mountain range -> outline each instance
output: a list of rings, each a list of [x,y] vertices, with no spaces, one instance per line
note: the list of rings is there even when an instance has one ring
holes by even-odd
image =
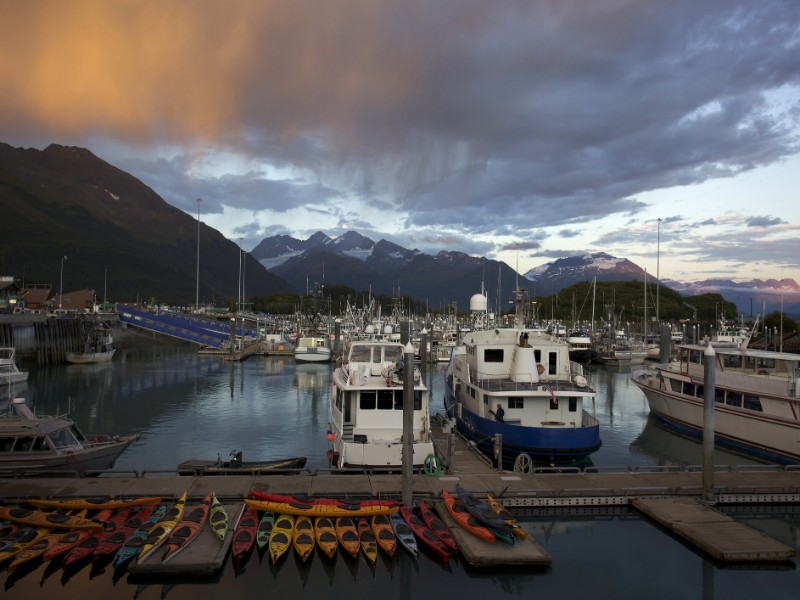
[[[486,289],[491,307],[505,306],[517,285],[527,288],[531,296],[549,296],[577,282],[596,281],[643,280],[646,272],[633,262],[601,252],[559,259],[520,275],[505,263],[456,251],[441,251],[433,255],[383,240],[376,242],[354,231],[333,238],[320,231],[303,241],[283,234],[265,238],[249,253],[242,252],[239,246],[192,216],[168,204],[141,181],[82,148],[51,145],[44,150],[16,148],[0,142],[0,202],[4,210],[0,225],[0,275],[13,275],[24,282],[49,283],[63,281],[64,290],[107,288],[109,299],[123,301],[140,299],[192,304],[197,294],[200,301],[221,304],[237,297],[242,269],[246,273],[246,295],[304,294],[318,283],[341,284],[378,295],[407,296],[427,303],[432,311],[451,305],[465,312],[472,296]],[[745,283],[719,279],[686,284],[662,279],[662,283],[685,295],[714,292],[735,303],[743,313],[779,310],[782,296],[786,313],[800,314],[800,288],[794,280],[752,280]],[[200,260],[198,279],[198,231]]]

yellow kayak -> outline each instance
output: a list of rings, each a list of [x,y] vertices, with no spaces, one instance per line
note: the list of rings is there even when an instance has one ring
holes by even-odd
[[[25,503],[41,508],[49,508],[69,510],[91,509],[93,510],[126,508],[149,504],[158,504],[162,499],[161,495],[158,497],[145,497],[133,499],[115,499],[109,498],[99,499],[83,498],[56,500],[28,499]]]
[[[296,518],[293,534],[293,546],[295,551],[304,562],[308,559],[314,549],[315,544],[314,529],[313,523],[310,517],[304,515]]]
[[[370,564],[374,565],[377,560],[377,544],[369,522],[369,519],[365,517],[359,517],[357,525],[361,549]]]
[[[388,556],[393,557],[395,553],[397,540],[395,533],[388,516],[384,515],[375,515],[371,517],[370,524],[372,532],[377,543],[381,550],[385,552]]]
[[[166,541],[173,529],[181,519],[184,512],[187,495],[185,491],[183,494],[167,512],[163,518],[149,531],[145,540],[142,545],[138,555],[138,561],[142,562]]]
[[[357,528],[353,520],[349,517],[339,517],[334,520],[334,525],[339,544],[353,559],[357,558],[360,551],[360,543]]]
[[[298,516],[305,515],[310,517],[327,516],[332,518],[341,517],[353,517],[370,516],[378,514],[388,515],[399,511],[399,506],[384,506],[380,505],[352,506],[298,503],[280,502],[262,500],[244,499],[245,503],[261,512],[272,512],[280,514],[288,514]]]
[[[279,558],[286,553],[292,542],[293,532],[295,519],[295,515],[278,515],[270,535],[269,546],[269,552],[273,565]]]
[[[0,520],[12,521],[28,525],[39,527],[70,529],[83,529],[103,531],[103,524],[89,519],[60,513],[55,513],[22,508],[0,506]]]
[[[224,507],[218,499],[215,493],[212,492],[212,500],[208,520],[210,527],[219,538],[224,541],[225,536],[228,530],[229,524],[229,518]]]
[[[316,544],[324,554],[330,558],[334,558],[338,545],[338,541],[333,521],[328,517],[316,517],[314,529]]]
[[[512,530],[513,534],[522,539],[527,539],[527,534],[510,513],[498,502],[493,498],[491,494],[487,494],[487,502],[495,513],[499,515],[505,519],[506,523]]]

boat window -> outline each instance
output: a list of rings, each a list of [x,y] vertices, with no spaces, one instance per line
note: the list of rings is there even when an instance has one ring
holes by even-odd
[[[350,361],[355,362],[368,362],[370,358],[369,348],[361,345],[354,345],[351,351],[350,356]]]
[[[557,374],[557,352],[549,352],[548,369],[548,374],[553,375]]]
[[[393,346],[391,347],[386,347],[384,351],[384,360],[389,361],[395,362],[404,360],[402,349],[401,347]]]
[[[470,386],[469,389],[470,396],[473,398],[475,398],[476,392],[475,388]]]
[[[32,449],[34,442],[34,438],[29,436],[21,436],[17,438],[16,443],[14,447],[14,451],[29,451]]]
[[[549,409],[552,410],[557,410],[558,408],[558,398],[554,396],[550,397],[549,405]]]
[[[722,363],[724,367],[729,368],[739,368],[742,366],[741,359],[741,355],[732,355],[726,354],[722,356]]]
[[[414,393],[414,410],[421,410],[422,408],[422,392],[420,391],[415,390]]]
[[[702,364],[702,356],[703,356],[702,352],[694,350],[689,351],[689,362],[698,364]]]
[[[568,408],[569,412],[577,412],[577,398],[575,397],[570,397],[569,400],[569,406]]]
[[[484,362],[501,363],[504,361],[504,350],[497,348],[488,348],[484,350]]]
[[[335,401],[335,405],[337,409],[341,412],[342,406],[342,396],[343,392],[337,388],[336,392]]]
[[[34,442],[32,449],[35,451],[50,451],[49,445],[44,437],[37,437]]]
[[[49,437],[51,442],[56,449],[75,447],[80,445],[71,429],[62,429],[51,433],[50,432]]]
[[[743,407],[746,409],[760,412],[764,412],[759,397],[745,394],[743,401]]]
[[[374,410],[376,407],[376,395],[374,391],[362,391],[359,397],[359,408],[362,410]]]
[[[394,389],[381,389],[383,390],[378,390],[377,407],[380,410],[392,410],[394,407]],[[400,401],[402,407],[402,397]]]
[[[715,388],[715,402],[720,403],[724,403],[725,395],[725,389]]]
[[[682,382],[678,380],[673,379],[669,379],[669,382],[673,392],[675,392],[680,393],[681,391],[682,386]]]
[[[741,407],[742,403],[742,394],[737,392],[729,391],[728,390],[726,398],[726,404],[732,406]]]
[[[523,409],[523,397],[508,397],[508,408]]]
[[[699,385],[696,385],[695,393],[698,398],[702,399],[705,397],[704,394],[704,386],[701,384],[697,384]]]
[[[687,395],[688,396],[694,396],[695,394],[695,386],[693,383],[685,382],[683,384],[683,394]]]
[[[12,450],[14,444],[15,438],[13,437],[2,437],[0,440],[0,452],[8,452]]]
[[[539,349],[535,349],[534,352],[535,363],[540,363],[542,362],[541,357],[541,350]]]

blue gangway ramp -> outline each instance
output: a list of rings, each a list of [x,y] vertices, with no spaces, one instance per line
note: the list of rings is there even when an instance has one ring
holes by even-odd
[[[117,311],[120,321],[124,323],[205,346],[220,348],[224,343],[229,341],[231,336],[231,321],[224,321],[165,311],[150,312],[117,304]],[[239,324],[235,331],[235,336],[250,335],[256,333],[244,328]]]

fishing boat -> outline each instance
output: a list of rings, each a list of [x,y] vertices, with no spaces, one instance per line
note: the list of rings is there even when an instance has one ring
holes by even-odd
[[[338,538],[337,538],[334,524],[331,518],[322,516],[324,517],[317,517],[314,522],[314,532],[316,544],[327,557],[333,559],[336,553],[338,546]]]
[[[382,341],[352,341],[349,346],[347,357],[341,366],[334,370],[330,395],[330,427],[329,436],[332,446],[332,462],[338,468],[382,468],[402,466],[404,403],[404,347],[400,342]],[[413,452],[413,466],[422,467],[426,458],[434,453],[429,421],[428,389],[421,380],[418,368],[413,368],[413,414],[412,418]]]
[[[442,519],[421,499],[418,502],[419,514],[426,526],[446,545],[453,555],[456,555],[458,551],[458,546],[449,529]]]
[[[319,284],[315,290],[303,299],[301,310],[302,315],[298,325],[298,334],[295,342],[294,355],[296,363],[313,362],[330,362],[332,357],[331,337],[325,324],[326,320],[324,313],[326,303],[329,309],[329,299],[323,297],[324,285]]]
[[[0,387],[7,386],[12,386],[16,384],[21,384],[27,381],[28,375],[28,371],[19,370],[15,360],[15,347],[0,347]]]
[[[69,470],[81,472],[111,468],[118,457],[131,443],[139,438],[138,434],[125,436],[85,435],[74,422],[66,416],[48,416],[36,415],[25,403],[24,398],[15,398],[9,403],[8,411],[0,416],[0,472]]]
[[[525,291],[517,288],[516,293],[517,310],[513,327],[470,331],[455,350],[445,372],[445,405],[451,424],[493,460],[497,460],[496,452],[502,452],[502,466],[512,469],[517,462],[564,463],[583,459],[600,447],[599,421],[585,409],[593,403],[596,393],[589,385],[581,365],[570,361],[568,344],[538,329],[527,327]],[[497,447],[494,442],[501,439],[503,446]]]
[[[427,527],[420,517],[415,514],[410,507],[404,506],[400,509],[399,513],[418,541],[446,564],[449,560],[451,555],[448,549],[438,536]]]
[[[113,346],[113,338],[110,326],[104,322],[100,322],[89,327],[86,332],[86,336],[83,349],[77,352],[66,352],[65,357],[67,362],[74,364],[93,364],[110,362],[114,356],[115,350]]]
[[[352,518],[348,517],[338,517],[334,519],[334,525],[340,546],[354,559],[358,557],[360,550],[360,543],[358,534],[358,530]]]
[[[272,563],[275,564],[287,551],[292,544],[295,516],[288,514],[282,514],[277,517],[269,539],[269,552]]]
[[[645,367],[632,372],[630,378],[644,393],[652,414],[667,427],[689,437],[702,439],[704,424],[705,368],[703,359],[707,352],[713,357],[714,379],[714,426],[715,444],[729,450],[764,460],[785,464],[796,463],[800,460],[800,385],[800,354],[751,349],[744,342],[738,347],[707,344],[678,344],[676,358],[668,363]]]
[[[230,460],[224,461],[218,455],[216,460],[190,459],[178,464],[177,469],[180,475],[204,475],[229,474],[236,472],[258,473],[262,472],[279,473],[283,471],[298,471],[306,465],[307,457],[303,456],[257,461],[242,461],[242,451],[234,450],[230,454]]]

